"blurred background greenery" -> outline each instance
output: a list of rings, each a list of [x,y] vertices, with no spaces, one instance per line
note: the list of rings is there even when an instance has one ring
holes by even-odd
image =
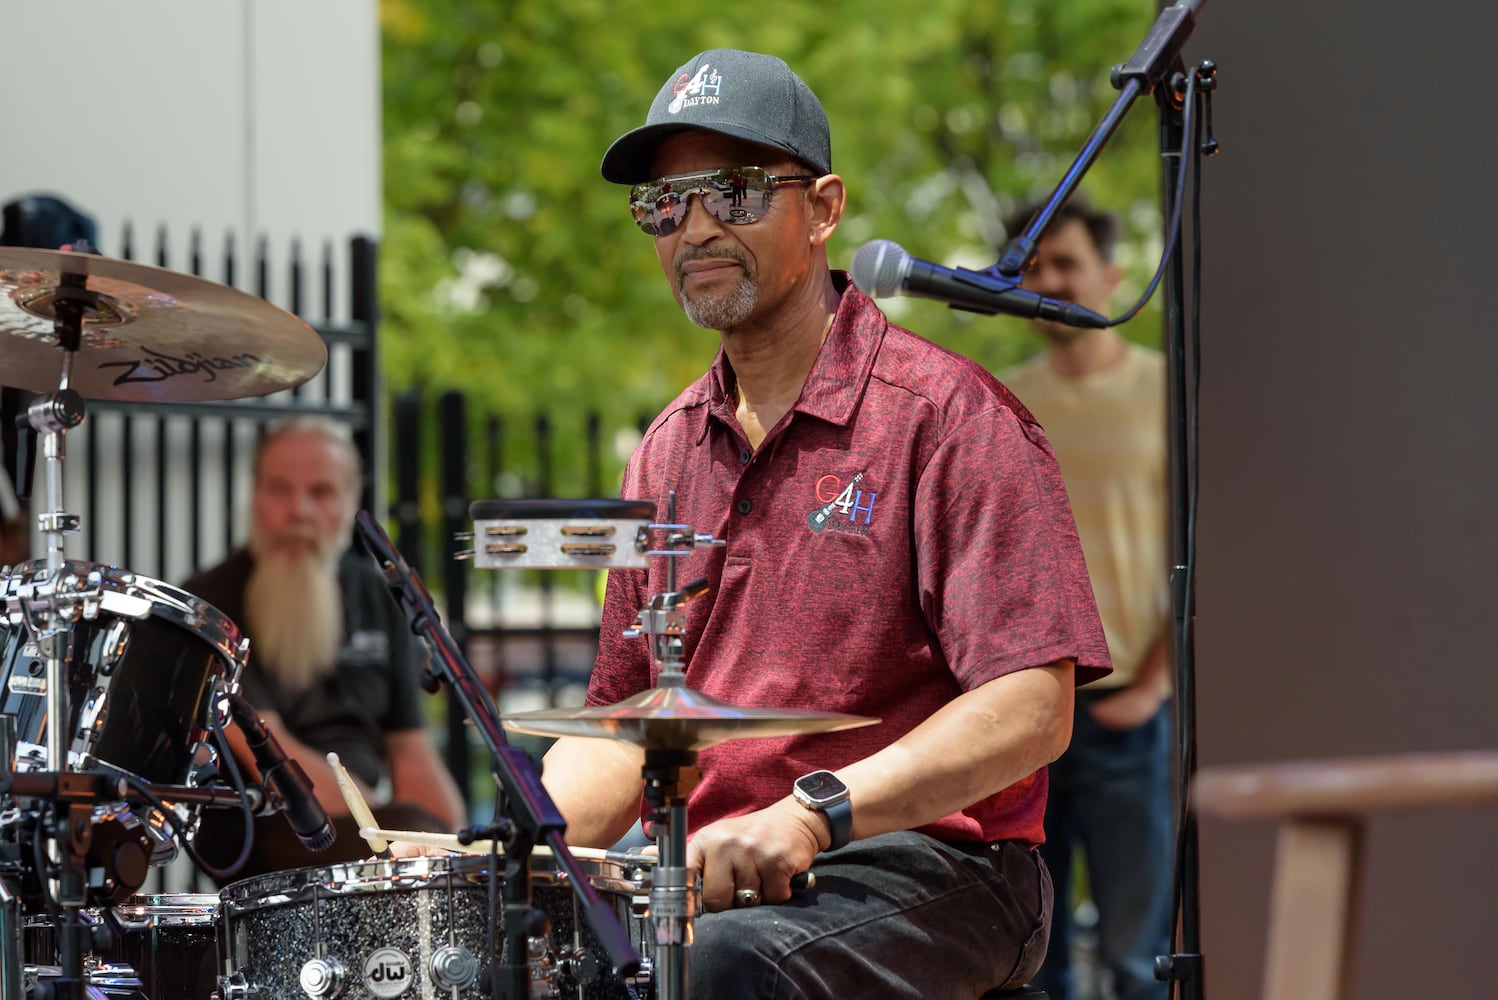
[[[651,416],[712,362],[718,335],[692,326],[677,308],[648,243],[629,218],[624,189],[602,181],[597,166],[609,142],[642,120],[657,89],[673,69],[699,50],[723,45],[782,56],[820,96],[832,124],[834,168],[849,184],[850,209],[830,247],[832,266],[846,268],[855,249],[874,237],[894,240],[916,256],[950,265],[986,268],[1008,236],[1000,220],[1021,201],[1049,193],[1114,97],[1108,70],[1132,54],[1156,16],[1151,0],[1008,0],[979,6],[958,0],[824,0],[816,4],[727,4],[679,7],[631,0],[382,0],[385,212],[380,281],[385,369],[391,391],[465,392],[478,455],[484,417],[501,414],[512,427],[546,412],[563,442],[580,434],[586,412],[599,413],[604,429],[604,491],[611,494],[640,418]],[[1125,286],[1115,306],[1133,302],[1151,275],[1160,249],[1156,113],[1142,100],[1083,183],[1092,201],[1122,216]],[[882,303],[895,321],[999,371],[1040,349],[1023,321],[966,314],[933,302],[897,298]],[[580,456],[559,448],[553,493],[584,493]],[[1161,340],[1158,302],[1123,331],[1146,344]],[[473,496],[522,495],[521,482],[488,481],[476,470]],[[509,459],[524,463],[535,446],[524,435],[504,445]],[[441,503],[433,488],[420,504],[432,522]]]

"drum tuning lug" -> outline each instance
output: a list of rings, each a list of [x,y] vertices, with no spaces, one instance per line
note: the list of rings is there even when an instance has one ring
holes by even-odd
[[[319,958],[307,961],[302,967],[299,974],[299,983],[308,997],[321,999],[337,997],[342,991],[344,983],[344,970],[341,962],[336,959],[328,960]]]
[[[242,971],[236,971],[229,975],[218,977],[218,990],[213,994],[219,1000],[247,1000],[259,996],[260,990],[248,983]]]
[[[441,989],[453,989],[464,990],[471,986],[478,978],[480,969],[477,958],[464,946],[450,944],[440,948],[434,953],[429,961],[429,973],[434,983]]]

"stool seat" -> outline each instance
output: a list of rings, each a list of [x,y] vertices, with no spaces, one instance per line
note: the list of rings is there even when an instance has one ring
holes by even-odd
[[[1047,992],[1037,987],[1025,986],[1017,989],[1009,990],[994,989],[983,994],[980,1000],[1048,1000]]]

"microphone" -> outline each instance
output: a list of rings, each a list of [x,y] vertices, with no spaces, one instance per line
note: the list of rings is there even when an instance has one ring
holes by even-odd
[[[323,851],[335,843],[336,831],[312,791],[312,783],[299,763],[289,759],[279,743],[259,718],[253,706],[240,695],[230,694],[227,698],[231,715],[245,736],[267,789],[281,799],[283,813],[301,843],[310,851]]]
[[[949,268],[913,257],[897,244],[888,240],[875,240],[861,246],[853,256],[850,269],[855,286],[873,298],[903,295],[933,299],[947,303],[950,307],[988,315],[1002,313],[1027,318],[1037,318],[1083,328],[1107,328],[1110,324],[1107,318],[1077,304],[1051,299],[1020,288],[1009,280],[987,273],[961,268]]]

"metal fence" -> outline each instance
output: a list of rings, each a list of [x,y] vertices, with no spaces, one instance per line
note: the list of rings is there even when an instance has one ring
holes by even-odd
[[[603,480],[620,431],[638,433],[641,421],[628,428],[608,427],[596,413],[584,413],[576,424],[546,413],[522,417],[477,413],[465,393],[447,392],[432,399],[415,389],[398,395],[393,401],[394,501],[391,509],[404,557],[443,598],[449,630],[503,710],[504,706],[543,707],[580,701],[598,647],[598,580],[594,572],[524,570],[478,573],[458,553],[472,545],[458,536],[472,530],[467,507],[475,499],[534,497],[613,497],[618,487]],[[448,764],[471,803],[482,803],[493,788],[474,780],[474,771],[487,774],[486,761],[470,759],[479,748],[470,744],[460,708],[452,701],[447,716]],[[422,503],[423,455],[435,455],[437,494],[434,506]]]

